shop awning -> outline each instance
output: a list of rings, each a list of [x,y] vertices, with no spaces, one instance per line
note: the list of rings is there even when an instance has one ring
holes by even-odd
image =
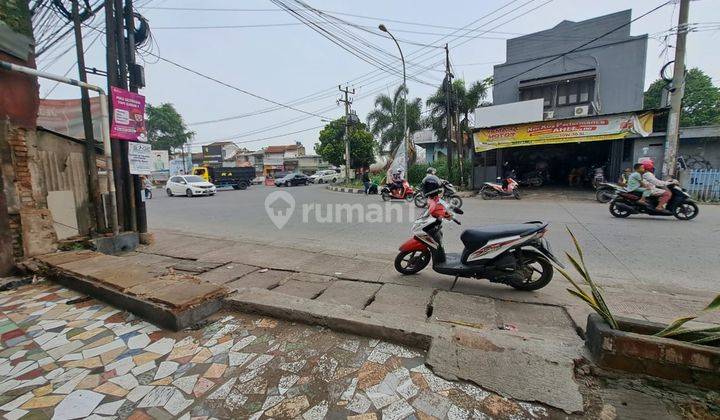
[[[641,114],[630,113],[602,116],[544,121],[478,129],[473,135],[475,152],[482,152],[495,149],[550,144],[585,142],[621,139],[631,134],[635,134],[645,137],[652,133],[653,123],[653,115],[651,111]]]

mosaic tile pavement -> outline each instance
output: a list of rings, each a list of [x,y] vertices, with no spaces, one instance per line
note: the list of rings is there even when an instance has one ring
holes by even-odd
[[[385,342],[337,333],[324,329],[235,313],[222,315],[201,329],[176,333],[165,331],[105,304],[48,282],[40,283],[0,294],[0,414],[8,419],[31,418],[74,419],[128,418],[132,419],[167,418],[197,419],[218,418],[297,418],[305,420],[328,418],[377,419],[545,418],[558,416],[541,406],[510,401],[469,384],[449,382],[437,377],[423,365],[424,354],[415,350]]]

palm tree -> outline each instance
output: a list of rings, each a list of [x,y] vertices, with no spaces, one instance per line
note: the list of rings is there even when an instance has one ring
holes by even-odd
[[[450,98],[450,109],[451,115],[458,114],[464,116],[460,124],[463,131],[469,133],[469,114],[482,105],[482,101],[487,95],[487,88],[493,81],[489,78],[482,81],[476,81],[466,90],[465,80],[457,80],[452,83]],[[446,123],[447,101],[447,95],[445,91],[444,86],[440,86],[434,95],[427,99],[426,104],[430,109],[430,114],[427,121],[427,125],[432,127],[440,142],[443,143],[447,141],[447,127]]]
[[[403,135],[404,89],[401,85],[394,93],[392,97],[382,94],[376,97],[374,105],[375,109],[369,113],[367,118],[369,128],[371,133],[380,138],[379,144],[381,151],[388,150],[393,151],[402,143]],[[415,98],[407,103],[407,126],[410,136],[414,132],[421,129],[421,114],[422,102],[420,98]]]

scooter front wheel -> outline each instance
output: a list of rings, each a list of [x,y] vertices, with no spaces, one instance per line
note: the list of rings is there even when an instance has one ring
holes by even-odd
[[[460,197],[456,196],[452,196],[451,198],[450,196],[449,202],[450,206],[457,209],[461,208],[463,204],[463,200]]]
[[[425,208],[427,205],[427,199],[420,193],[415,194],[414,202],[417,208]]]
[[[385,201],[390,201],[391,197],[389,193],[385,191],[384,190],[381,194],[382,199]]]
[[[426,249],[421,251],[416,250],[400,252],[395,259],[394,265],[396,270],[400,273],[406,275],[416,274],[427,266],[431,258],[430,252]]]
[[[520,266],[518,269],[522,278],[512,278],[509,283],[514,288],[518,290],[529,291],[537,290],[547,285],[551,280],[553,276],[553,267],[546,257],[539,253],[534,251],[522,250],[520,258]]]

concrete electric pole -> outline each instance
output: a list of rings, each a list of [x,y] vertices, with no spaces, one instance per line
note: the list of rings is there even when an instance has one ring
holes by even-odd
[[[447,147],[447,157],[448,177],[452,172],[453,140],[452,119],[453,121],[452,114],[451,97],[450,93],[452,84],[452,78],[453,76],[450,70],[449,53],[449,49],[448,44],[445,45],[446,61],[446,73],[445,82],[446,104],[447,139],[446,143]]]
[[[676,169],[676,161],[678,148],[680,120],[682,109],[682,100],[684,95],[685,75],[685,64],[686,42],[688,27],[689,6],[690,0],[680,0],[679,18],[678,20],[674,68],[670,103],[671,105],[668,118],[665,149],[664,156],[663,175],[671,177],[675,175]]]
[[[346,163],[345,174],[345,183],[349,182],[350,178],[350,165],[351,161],[350,156],[349,137],[350,115],[350,105],[352,104],[352,100],[349,96],[350,94],[355,95],[355,89],[350,90],[347,86],[343,89],[341,85],[338,86],[340,92],[344,93],[344,99],[342,98],[338,99],[338,102],[344,103],[345,111],[345,131],[344,135],[345,143],[345,159]]]

